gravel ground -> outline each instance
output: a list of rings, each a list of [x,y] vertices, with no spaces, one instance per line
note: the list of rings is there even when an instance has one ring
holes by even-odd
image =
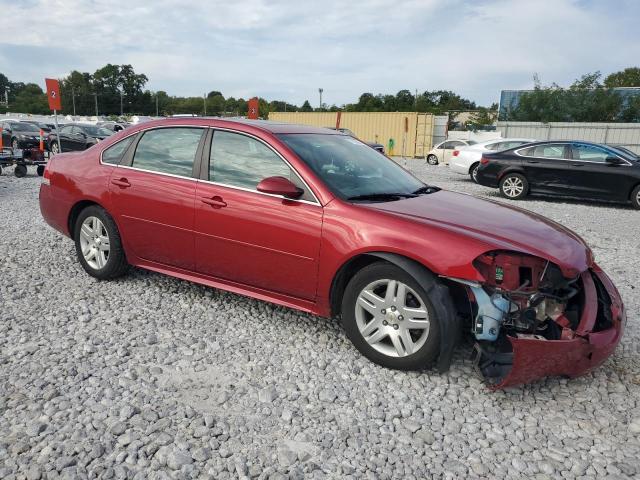
[[[39,177],[15,178],[9,168],[0,179],[0,479],[77,478],[417,478],[637,478],[640,472],[640,361],[638,311],[640,213],[625,207],[539,199],[522,201],[517,205],[546,215],[578,232],[593,246],[598,262],[609,272],[622,293],[629,312],[628,331],[615,355],[594,373],[574,380],[552,379],[494,394],[486,390],[469,360],[469,348],[459,350],[450,373],[404,373],[382,369],[359,356],[335,322],[141,270],[113,282],[99,282],[85,274],[75,258],[72,242],[48,227],[40,217],[37,199]],[[434,185],[497,199],[496,191],[480,187],[444,168],[409,161],[412,170]]]

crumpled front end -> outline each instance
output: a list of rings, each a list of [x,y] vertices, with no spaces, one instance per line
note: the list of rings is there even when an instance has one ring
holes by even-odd
[[[575,377],[586,373],[602,364],[613,352],[621,339],[627,319],[620,295],[608,276],[596,265],[573,278],[565,278],[560,269],[547,260],[513,252],[491,252],[478,258],[474,265],[487,281],[480,283],[452,279],[466,286],[471,307],[471,332],[476,339],[475,358],[477,366],[491,388],[496,389],[527,383],[549,376]]]

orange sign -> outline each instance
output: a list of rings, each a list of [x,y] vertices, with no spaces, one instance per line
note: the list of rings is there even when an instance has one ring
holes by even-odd
[[[250,119],[258,119],[259,108],[259,104],[257,96],[253,98],[251,98],[248,102],[248,113],[247,118]]]
[[[51,110],[61,110],[61,102],[59,84],[58,80],[54,79],[49,79],[45,79],[49,106]]]

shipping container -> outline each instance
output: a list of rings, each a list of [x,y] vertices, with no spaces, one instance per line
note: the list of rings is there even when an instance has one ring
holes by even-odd
[[[434,124],[433,115],[429,114],[413,112],[340,112],[339,128],[346,128],[352,131],[356,137],[364,141],[383,144],[388,155],[412,157],[422,157],[431,149]],[[336,128],[338,120],[338,112],[269,112],[269,120],[288,123],[309,125],[319,127]]]

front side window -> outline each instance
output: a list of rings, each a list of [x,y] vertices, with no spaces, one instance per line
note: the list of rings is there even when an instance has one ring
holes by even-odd
[[[214,131],[209,166],[209,180],[220,184],[254,190],[260,181],[268,177],[277,176],[285,177],[304,190],[304,194],[299,198],[305,200],[314,200],[312,196],[298,176],[274,151],[263,143],[251,137],[237,133],[222,131]]]
[[[582,160],[592,162],[606,163],[607,157],[614,156],[611,152],[601,147],[595,145],[583,144],[575,144],[572,146],[573,152],[573,160]]]
[[[72,126],[66,126],[62,128],[61,128],[60,132],[64,134],[71,134],[73,130],[74,127]]]
[[[192,177],[192,171],[197,149],[203,133],[204,128],[177,127],[175,128],[162,128],[145,132],[137,145],[133,160],[132,167],[150,171],[188,177]]]
[[[393,161],[358,140],[342,135],[310,134],[281,134],[277,136],[300,157],[329,188],[338,196],[345,199],[353,199],[364,196],[393,194],[410,195],[426,185]]]
[[[132,142],[135,135],[132,135],[120,141],[109,147],[104,151],[102,155],[102,159],[103,163],[112,164],[119,164],[120,160],[121,160],[124,153]]]

